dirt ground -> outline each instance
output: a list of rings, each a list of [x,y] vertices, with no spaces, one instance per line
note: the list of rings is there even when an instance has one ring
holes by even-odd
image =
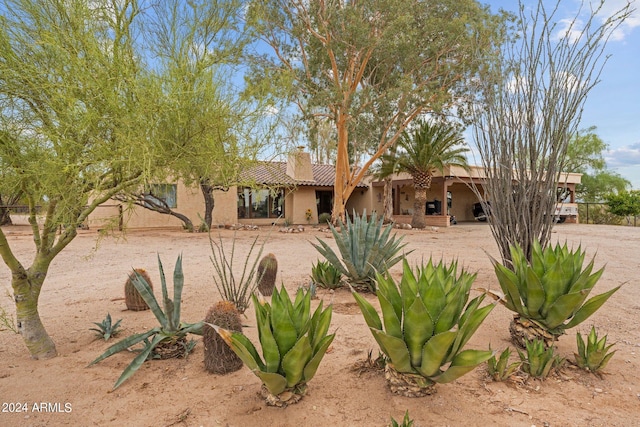
[[[637,282],[640,269],[637,246],[640,241],[640,228],[563,224],[555,227],[553,239],[585,247],[589,257],[596,255],[596,267],[606,265],[605,273],[595,288],[594,295],[625,283],[600,311],[559,340],[557,347],[561,356],[573,361],[576,330],[586,334],[593,324],[615,344],[616,352],[602,379],[568,365],[560,374],[544,380],[493,382],[488,377],[484,365],[451,384],[437,385],[437,394],[422,398],[392,396],[380,372],[355,372],[354,364],[365,359],[371,350],[375,358],[379,351],[349,291],[319,291],[317,296],[334,307],[331,330],[337,335],[302,401],[285,409],[268,407],[259,396],[260,380],[245,367],[224,377],[205,372],[201,339],[187,359],[157,360],[146,362],[135,375],[111,393],[112,386],[134,355],[124,351],[90,367],[86,366],[112,344],[96,338],[89,328],[110,313],[114,320],[123,319],[121,338],[157,326],[151,311],[135,312],[125,310],[122,287],[131,268],[148,269],[158,294],[160,286],[156,255],[160,254],[169,276],[178,255],[182,253],[186,281],[183,296],[183,321],[194,322],[203,318],[208,308],[221,298],[214,285],[209,238],[206,234],[188,234],[178,231],[132,231],[122,238],[106,238],[96,242],[97,233],[84,230],[53,262],[41,296],[40,311],[45,326],[55,342],[60,356],[46,361],[32,361],[20,337],[7,330],[0,332],[0,426],[334,426],[385,426],[408,411],[416,426],[627,426],[640,424],[640,328],[640,289]],[[497,256],[497,247],[486,224],[458,224],[447,229],[397,230],[412,251],[408,257],[413,265],[427,258],[458,260],[467,270],[479,272],[474,287],[499,289],[488,255]],[[272,233],[264,249],[275,254],[279,262],[279,279],[291,293],[308,282],[309,271],[319,255],[310,243],[318,237],[332,241],[324,232],[309,227],[301,234]],[[510,345],[508,327],[512,314],[502,306],[496,307],[466,347],[501,350]],[[14,251],[25,264],[30,264],[33,243],[26,227],[15,226],[3,228]],[[249,246],[257,234],[266,235],[266,230],[237,232],[236,263],[240,268]],[[0,263],[0,304],[12,314],[9,270]],[[257,344],[253,308],[247,310],[245,333]],[[221,231],[224,242],[230,242],[233,232]]]

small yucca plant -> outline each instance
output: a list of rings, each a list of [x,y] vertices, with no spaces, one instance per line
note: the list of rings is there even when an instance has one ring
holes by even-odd
[[[232,302],[242,315],[249,306],[251,296],[257,287],[261,275],[256,272],[268,236],[258,248],[257,253],[251,262],[252,253],[256,248],[259,236],[255,237],[245,258],[241,276],[236,277],[236,268],[234,268],[235,255],[236,233],[234,233],[231,244],[231,250],[225,249],[221,235],[219,235],[217,243],[209,233],[209,239],[211,250],[211,254],[210,259],[213,265],[215,271],[213,278],[216,287],[223,299]]]
[[[434,383],[448,383],[462,376],[490,358],[493,353],[487,350],[461,350],[496,304],[479,307],[486,295],[481,295],[469,301],[470,288],[476,276],[463,271],[457,275],[457,263],[446,266],[441,262],[435,266],[431,261],[414,273],[405,258],[403,262],[403,276],[398,286],[390,276],[378,274],[378,298],[383,317],[382,321],[371,304],[354,290],[354,296],[374,337],[388,360],[386,367],[386,376],[392,392],[410,397],[422,396],[434,393]]]
[[[511,349],[507,347],[500,355],[498,359],[494,354],[487,362],[488,366],[488,375],[495,381],[505,381],[519,369],[522,363],[521,361],[509,363],[509,361],[511,354]]]
[[[215,329],[231,348],[263,383],[263,396],[268,404],[274,406],[284,406],[299,401],[306,392],[307,382],[313,378],[321,361],[334,338],[336,334],[327,334],[331,319],[332,311],[331,305],[323,310],[322,301],[311,316],[310,309],[310,293],[299,289],[293,302],[283,286],[279,292],[276,288],[272,296],[270,304],[252,295],[253,303],[255,308],[258,334],[262,349],[262,358],[258,353],[255,347],[243,334],[226,330],[216,325],[206,323]]]
[[[606,302],[610,296],[620,288],[620,286],[586,300],[589,294],[603,273],[604,267],[592,274],[594,263],[593,259],[583,270],[585,254],[580,248],[574,251],[568,249],[566,244],[542,249],[537,241],[532,245],[531,262],[528,262],[522,249],[517,245],[511,247],[512,267],[507,267],[493,260],[496,274],[504,295],[500,295],[500,301],[509,309],[516,313],[509,329],[514,343],[525,349],[526,342],[541,338],[546,346],[551,346],[564,331],[579,324],[588,318]]]
[[[342,279],[342,275],[339,270],[327,261],[318,261],[317,264],[312,265],[311,276],[312,282],[318,286],[325,289],[336,289],[343,286]]]
[[[564,359],[557,355],[556,356],[554,347],[547,347],[542,339],[534,339],[536,340],[526,342],[526,354],[518,349],[517,350],[520,358],[522,362],[521,369],[526,373],[533,377],[537,378],[544,379],[551,373],[552,369],[560,367],[564,361]]]
[[[585,343],[580,333],[576,333],[578,352],[574,354],[577,366],[590,372],[595,373],[605,368],[610,359],[612,358],[616,351],[608,352],[609,350],[614,344],[606,344],[607,337],[606,335],[599,340],[595,328],[593,325]]]
[[[119,329],[122,319],[118,320],[116,323],[112,323],[112,319],[109,313],[108,313],[103,321],[99,323],[97,322],[93,322],[98,328],[90,328],[90,330],[96,332],[96,336],[102,338],[106,341],[112,337],[114,337],[120,333]]]
[[[339,222],[340,231],[329,224],[340,255],[336,254],[327,243],[318,238],[319,245],[311,243],[327,260],[345,276],[350,284],[355,288],[375,292],[376,288],[375,278],[377,272],[383,272],[400,261],[403,257],[397,255],[405,245],[401,244],[402,237],[396,238],[396,234],[392,235],[393,223],[383,228],[383,218],[378,219],[375,211],[369,219],[364,212],[361,218],[354,212],[352,221],[348,216],[346,224]]]

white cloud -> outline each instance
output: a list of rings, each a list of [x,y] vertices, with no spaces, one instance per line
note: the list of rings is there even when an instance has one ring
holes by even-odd
[[[263,111],[266,116],[276,116],[278,115],[280,111],[277,107],[272,105],[269,105],[265,107]]]
[[[571,42],[575,42],[581,37],[585,23],[591,13],[595,13],[597,10],[595,25],[602,25],[610,18],[619,14],[626,6],[629,2],[631,11],[629,15],[616,29],[611,32],[609,41],[623,41],[635,28],[640,26],[640,0],[608,0],[601,4],[601,0],[589,0],[589,4],[583,5],[581,0],[577,1],[578,7],[582,6],[577,16],[573,15],[567,18],[561,19],[557,22],[557,26],[554,38],[558,40],[568,37]]]
[[[629,3],[631,11],[630,14],[620,26],[614,31],[612,33],[610,41],[623,41],[633,29],[640,26],[640,10],[638,10],[640,3],[638,0],[608,0],[602,3],[602,7],[600,7],[600,0],[590,0],[590,4],[593,10],[600,8],[596,16],[597,16],[603,24],[609,17],[613,16],[625,8]]]
[[[568,18],[559,20],[557,27],[557,31],[555,34],[555,40],[559,40],[567,38],[572,42],[578,41],[582,34],[583,30],[584,23],[579,19],[571,19]]]
[[[635,166],[640,165],[640,142],[633,144],[613,149],[606,152],[604,157],[607,163],[608,167],[615,168],[629,166]]]

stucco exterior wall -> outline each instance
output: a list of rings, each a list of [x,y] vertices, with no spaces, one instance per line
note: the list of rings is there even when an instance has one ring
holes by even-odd
[[[399,191],[399,215],[412,215],[414,209],[413,204],[415,192],[412,185],[403,185],[398,187],[397,191]]]
[[[89,228],[111,228],[118,229],[122,227],[131,229],[146,228],[183,228],[183,223],[179,219],[169,215],[157,213],[139,206],[129,206],[118,201],[112,200],[98,207],[88,219]],[[176,206],[175,211],[185,215],[192,221],[196,228],[200,223],[200,218],[204,216],[204,201],[199,187],[186,187],[181,181],[176,184]],[[230,188],[229,191],[214,191],[213,225],[235,223],[237,218],[237,196],[235,188]]]
[[[475,221],[472,210],[473,204],[478,202],[478,198],[466,184],[462,183],[454,183],[449,186],[449,190],[452,194],[452,200],[450,212],[451,215],[456,217],[456,221]]]
[[[232,224],[237,223],[237,187],[230,187],[228,191],[225,192],[221,191],[214,191],[214,199],[215,203],[213,213],[213,224]]]
[[[318,217],[316,205],[316,191],[315,187],[300,186],[296,188],[292,194],[292,205],[290,210],[286,212],[286,216],[290,223],[295,224],[316,224],[318,221]],[[307,209],[311,209],[312,215],[311,219],[307,220],[305,213]]]
[[[367,189],[363,188],[356,188],[346,203],[345,210],[347,214],[351,215],[355,209],[358,214],[362,214],[366,210],[366,214],[371,214],[374,208],[372,204],[372,193],[371,188]],[[381,215],[382,209],[378,210]]]
[[[330,201],[328,193],[334,189],[326,184],[309,185],[309,181],[314,181],[313,171],[309,154],[300,150],[290,156],[285,173],[295,180],[299,180],[300,184],[285,191],[283,218],[264,218],[238,219],[238,189],[234,186],[226,192],[216,191],[214,196],[213,225],[241,224],[266,225],[285,222],[304,225],[318,223],[318,202],[325,211],[330,210]],[[478,201],[476,196],[466,183],[484,177],[483,168],[473,167],[468,171],[448,167],[445,172],[434,177],[431,187],[427,192],[427,203],[437,199],[440,203],[440,212],[436,215],[427,215],[427,225],[448,225],[448,214],[455,217],[457,221],[474,221],[472,206]],[[141,207],[126,205],[116,201],[110,201],[97,208],[87,221],[90,228],[147,228],[160,227],[179,228],[183,226],[182,222],[174,217],[157,213]],[[344,207],[349,215],[353,212],[370,214],[375,211],[382,214],[384,198],[383,193],[384,187],[378,183],[373,187],[371,177],[366,177],[364,182],[369,188],[356,188]],[[394,218],[399,222],[407,222],[413,213],[415,193],[410,175],[403,173],[394,177]],[[197,228],[204,213],[204,201],[198,187],[187,187],[179,181],[176,188],[176,211],[189,217]],[[580,182],[580,174],[568,174],[566,178],[571,190],[575,188],[575,182]],[[451,193],[452,207],[447,212],[447,194],[444,189]],[[326,170],[320,173],[319,182],[327,181]],[[306,211],[311,209],[311,217],[307,220]]]

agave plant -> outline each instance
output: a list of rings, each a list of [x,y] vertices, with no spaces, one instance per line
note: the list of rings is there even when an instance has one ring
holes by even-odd
[[[118,320],[117,322],[113,323],[110,314],[108,313],[103,321],[99,323],[97,321],[92,323],[98,327],[96,328],[90,328],[91,331],[94,331],[99,338],[102,338],[106,341],[115,336],[119,334],[119,329],[122,319]]]
[[[328,261],[318,261],[317,264],[312,265],[311,274],[311,279],[314,284],[323,288],[332,290],[343,286],[341,272]]]
[[[511,355],[511,349],[507,347],[500,355],[497,359],[494,354],[487,362],[489,376],[495,381],[505,381],[519,369],[522,363],[521,361],[517,362],[509,363],[509,359]]]
[[[172,301],[168,295],[167,286],[162,263],[158,255],[159,270],[161,279],[164,312],[160,307],[153,293],[152,289],[142,275],[135,271],[134,285],[154,314],[160,325],[144,333],[135,334],[118,342],[111,346],[101,355],[89,364],[90,366],[104,359],[138,344],[142,344],[143,348],[133,360],[125,369],[114,385],[114,390],[136,372],[144,362],[150,358],[166,358],[182,356],[186,356],[194,345],[186,342],[186,336],[190,333],[201,335],[203,323],[182,323],[180,319],[181,299],[184,282],[184,277],[182,267],[182,256],[178,257],[173,274],[174,288],[174,297]]]
[[[389,275],[378,274],[378,297],[383,317],[382,321],[373,306],[364,298],[354,291],[354,296],[374,337],[387,358],[386,376],[392,391],[409,397],[433,394],[435,383],[448,383],[458,378],[493,356],[491,351],[461,350],[496,304],[480,307],[485,295],[480,295],[469,302],[469,291],[476,276],[463,271],[457,275],[457,261],[445,266],[442,261],[436,266],[431,260],[413,273],[405,258],[403,262],[403,276],[398,286]]]
[[[604,267],[592,274],[594,263],[594,259],[583,269],[585,254],[580,247],[576,251],[569,250],[566,244],[542,249],[537,241],[532,245],[531,262],[528,262],[522,249],[518,246],[511,246],[512,267],[508,268],[493,260],[495,271],[504,295],[500,295],[500,301],[510,310],[516,312],[510,326],[511,337],[518,346],[525,348],[527,342],[537,338],[544,340],[545,346],[551,346],[564,331],[581,323],[589,317],[606,302],[609,297],[618,290],[620,286],[586,300],[590,292],[603,273]]]
[[[254,345],[241,333],[226,330],[215,325],[210,324],[242,360],[263,382],[262,392],[268,404],[275,406],[284,406],[299,401],[306,392],[307,384],[314,376],[322,359],[336,334],[327,334],[331,319],[332,311],[331,305],[323,310],[322,301],[311,316],[310,313],[310,293],[299,289],[293,302],[283,286],[279,292],[276,288],[271,298],[271,304],[252,296],[255,309],[259,340],[262,348],[262,358],[258,353]]]
[[[363,289],[376,292],[375,278],[377,272],[383,272],[401,260],[403,256],[397,256],[398,252],[406,245],[401,244],[402,237],[398,238],[390,234],[394,224],[390,224],[383,228],[383,218],[378,219],[375,211],[368,220],[365,212],[361,218],[354,212],[352,221],[348,216],[346,224],[339,222],[340,232],[333,225],[329,225],[341,256],[335,253],[326,242],[318,238],[319,245],[311,243],[328,261],[344,275],[352,286],[358,289]]]
[[[595,373],[605,368],[610,359],[612,358],[616,351],[608,353],[609,349],[615,344],[606,345],[607,336],[606,335],[601,339],[599,340],[594,326],[593,325],[585,343],[580,333],[576,334],[578,353],[574,353],[575,359],[577,366],[590,372]]]
[[[391,422],[390,427],[413,427],[414,423],[414,420],[409,417],[409,415],[408,410],[406,410],[403,418],[401,424],[392,417],[391,418]]]
[[[547,347],[542,339],[536,339],[526,342],[526,354],[518,349],[516,349],[522,362],[521,369],[526,373],[536,378],[544,379],[550,374],[552,369],[556,368],[562,365],[564,359],[555,354],[554,347]]]

